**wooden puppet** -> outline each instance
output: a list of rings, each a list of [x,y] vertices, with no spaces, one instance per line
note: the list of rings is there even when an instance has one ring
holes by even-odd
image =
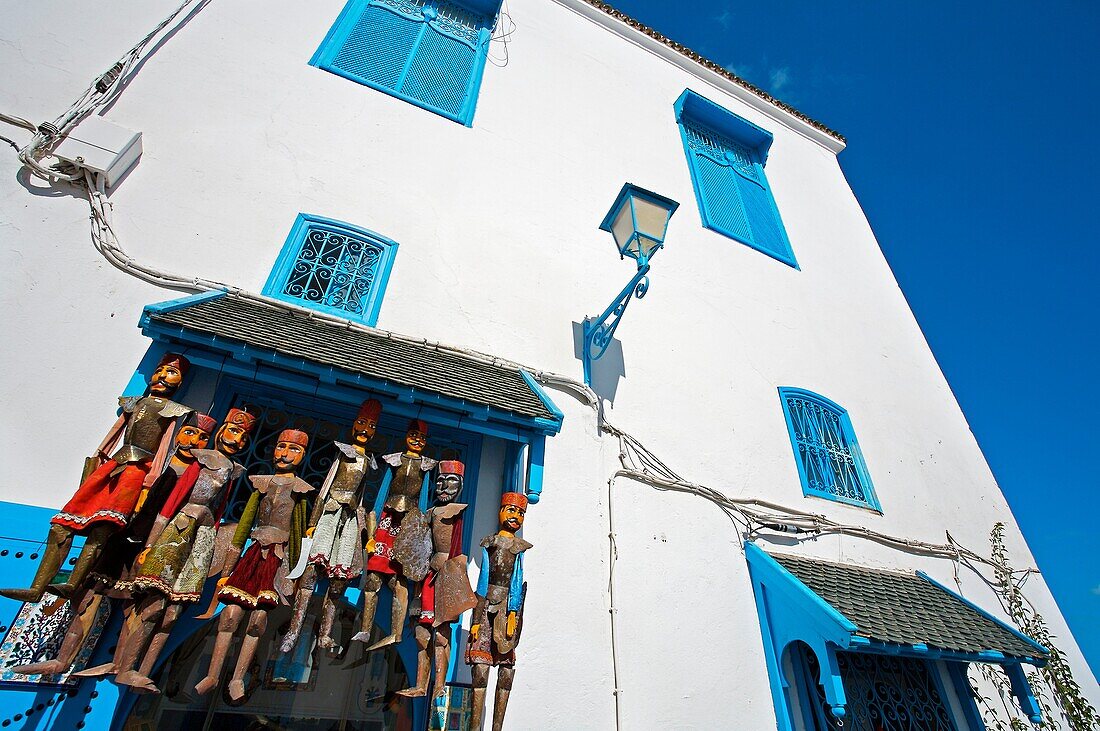
[[[462,552],[463,513],[468,505],[455,502],[463,486],[464,465],[461,461],[440,460],[435,486],[434,505],[427,512],[431,528],[432,551],[429,571],[420,586],[419,614],[416,620],[415,637],[418,647],[417,679],[415,685],[397,693],[407,697],[417,697],[426,695],[431,669],[430,654],[434,656],[435,681],[432,696],[438,697],[444,694],[451,649],[450,645],[452,625],[463,612],[474,607],[477,602],[467,574],[467,558]]]
[[[477,605],[474,611],[465,658],[472,671],[473,689],[471,729],[481,728],[490,665],[499,667],[494,703],[493,731],[501,730],[514,677],[515,653],[522,627],[522,613],[526,586],[523,579],[522,556],[533,545],[515,535],[523,524],[528,501],[525,494],[510,492],[502,495],[499,517],[500,530],[482,540],[483,551],[480,576],[477,589]]]
[[[168,399],[178,390],[190,363],[182,356],[170,353],[162,358],[151,377],[146,397],[120,397],[122,413],[99,447],[93,461],[96,467],[82,483],[70,501],[55,515],[35,577],[27,589],[0,589],[0,596],[27,602],[38,602],[46,590],[70,600],[82,588],[89,573],[99,558],[107,538],[113,533],[126,526],[134,512],[143,489],[148,489],[161,474],[172,440],[174,423],[190,412],[188,408]],[[72,543],[74,534],[86,535],[85,543],[66,583],[50,585],[50,581],[58,571]],[[117,444],[117,449],[109,456],[106,451]]]
[[[208,416],[194,412],[188,415],[174,437],[174,446],[164,470],[149,489],[142,492],[136,512],[126,526],[109,536],[104,543],[100,557],[84,585],[71,600],[76,609],[73,622],[68,626],[57,656],[49,661],[13,668],[15,672],[23,674],[57,674],[65,672],[71,666],[84,642],[91,620],[96,614],[104,595],[128,599],[132,576],[132,566],[153,526],[153,519],[176,485],[191,485],[196,473],[194,452],[206,446],[215,422]],[[75,674],[81,677],[99,675],[98,668]],[[125,623],[121,632],[128,631]]]
[[[214,557],[217,526],[234,483],[245,470],[231,459],[245,449],[257,417],[237,409],[231,409],[216,433],[214,450],[194,450],[200,469],[192,488],[173,492],[157,517],[132,581],[132,591],[138,597],[136,625],[121,644],[111,671],[117,672],[116,683],[148,691],[158,690],[150,676],[172,628],[187,606],[199,600]]]
[[[407,427],[405,451],[382,456],[389,469],[383,479],[375,506],[368,519],[368,528],[371,538],[367,546],[367,572],[363,584],[364,604],[359,631],[352,640],[365,642],[369,641],[383,578],[392,591],[390,634],[369,647],[368,651],[396,643],[401,640],[408,608],[407,580],[418,581],[425,577],[430,549],[427,521],[423,511],[426,507],[427,486],[436,461],[421,455],[427,444],[428,426],[423,420],[412,419]],[[376,510],[381,505],[381,514]]]
[[[280,433],[273,455],[275,474],[249,478],[255,489],[247,504],[232,541],[237,552],[222,570],[218,598],[225,606],[219,620],[218,632],[207,675],[195,686],[198,693],[205,694],[217,685],[234,633],[247,613],[245,636],[227,689],[230,698],[239,701],[245,696],[244,678],[267,626],[269,608],[286,602],[281,590],[281,584],[289,569],[297,563],[307,520],[307,495],[316,489],[295,475],[306,454],[308,435],[300,431],[289,429]],[[249,537],[253,541],[246,551],[240,553]]]
[[[326,576],[329,582],[322,608],[322,616],[318,645],[326,650],[337,647],[332,632],[337,607],[349,581],[359,577],[363,570],[363,545],[366,521],[362,503],[365,480],[369,473],[379,468],[374,456],[365,449],[374,436],[382,408],[380,402],[371,398],[363,403],[350,430],[350,444],[335,442],[337,454],[316,499],[306,533],[311,540],[306,542],[305,568],[299,580],[290,627],[281,644],[281,652],[290,652],[297,642],[315,585],[318,572]]]

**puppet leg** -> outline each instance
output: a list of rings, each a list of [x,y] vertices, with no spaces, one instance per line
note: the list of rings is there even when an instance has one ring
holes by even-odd
[[[382,585],[382,577],[379,573],[372,571],[366,574],[363,587],[364,604],[360,619],[360,631],[352,637],[352,641],[368,642],[372,632],[378,601],[378,594]]]
[[[217,684],[234,634],[244,613],[244,609],[240,605],[226,605],[222,612],[218,627],[218,632],[207,675],[196,684],[195,689],[199,694],[205,694],[214,688]]]
[[[266,609],[257,608],[251,612],[244,639],[242,643],[237,662],[232,678],[228,686],[228,694],[232,700],[239,701],[245,697],[245,689],[243,678],[249,669],[256,652],[260,640],[266,630],[268,614]]]
[[[130,632],[117,665],[118,673],[115,682],[120,685],[124,685],[152,692],[157,690],[153,682],[136,668],[145,655],[147,649],[160,625],[169,603],[165,596],[155,593],[143,599],[138,608],[138,616],[140,623]]]
[[[166,645],[172,628],[183,611],[183,606],[179,604],[169,604],[162,617],[155,633],[149,643],[148,648],[142,658],[140,666],[133,677],[135,681],[134,687],[151,692],[159,692],[151,678],[152,673],[160,654]]]
[[[46,586],[46,590],[58,596],[68,599],[72,599],[84,585],[85,580],[102,553],[103,546],[109,536],[118,529],[112,524],[94,526],[88,535],[70,575],[65,583]]]
[[[435,679],[433,697],[441,697],[445,692],[450,656],[451,623],[445,623],[434,630],[434,637]]]
[[[498,676],[494,704],[493,731],[501,731],[503,724],[515,671],[513,666],[498,666]]]
[[[337,644],[332,635],[336,611],[340,600],[344,593],[347,583],[344,579],[330,578],[329,585],[322,608],[322,615],[320,635],[318,642],[319,646],[326,650],[336,648]]]
[[[70,668],[83,644],[88,629],[99,607],[102,596],[89,590],[79,599],[77,612],[67,630],[57,656],[49,661],[14,667],[13,672],[26,675],[39,675],[62,674]]]
[[[415,685],[397,692],[397,695],[408,697],[420,697],[425,696],[429,681],[430,667],[429,654],[431,642],[431,630],[427,626],[417,625],[414,630],[415,637],[418,648],[417,661],[417,676]]]
[[[482,664],[474,664],[471,666],[472,682],[473,686],[472,697],[471,722],[470,727],[471,731],[480,731],[484,714],[485,698],[489,672],[489,666]]]
[[[73,533],[70,529],[59,525],[51,525],[44,550],[35,576],[29,588],[23,589],[12,588],[0,590],[0,596],[31,603],[40,601],[48,584],[58,571],[72,543]]]
[[[314,565],[310,564],[306,568],[304,573],[299,580],[299,587],[296,593],[295,597],[290,626],[282,641],[279,650],[283,653],[288,653],[292,651],[297,643],[316,583],[316,571]]]
[[[389,635],[368,647],[366,651],[369,652],[401,641],[408,608],[408,590],[405,584],[398,575],[392,575],[389,580],[389,585],[392,591],[391,616],[391,629]]]

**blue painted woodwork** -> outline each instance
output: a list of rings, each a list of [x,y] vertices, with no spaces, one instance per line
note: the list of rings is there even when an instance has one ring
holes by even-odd
[[[338,316],[359,321],[371,326],[375,326],[398,246],[396,242],[364,228],[316,215],[299,213],[267,280],[262,291],[264,295]],[[182,307],[195,302],[183,298],[157,306]],[[215,293],[205,293],[199,297],[208,298]]]
[[[966,723],[966,727],[975,731],[985,731],[986,727],[977,705],[974,691],[967,676],[967,662],[949,661],[945,663],[956,696],[963,710],[963,718]]]
[[[779,393],[804,495],[818,497],[871,509],[882,513],[850,419],[846,410],[825,397],[800,388],[779,387]]]
[[[799,268],[764,170],[772,134],[689,90],[685,90],[673,105],[702,221],[705,227],[741,242],[795,268]]]
[[[797,692],[801,681],[797,678],[787,678],[782,666],[788,653],[802,643],[811,651],[820,670],[819,682],[822,686],[822,699],[835,718],[843,718],[847,712],[848,698],[838,653],[870,654],[918,659],[928,662],[944,660],[960,665],[965,676],[965,662],[1000,663],[1008,676],[1020,706],[1031,718],[1038,710],[1020,664],[1024,662],[1038,666],[1045,664],[1045,648],[1029,640],[1039,651],[1036,657],[1026,658],[1007,657],[999,652],[966,653],[940,650],[923,644],[907,645],[887,644],[856,635],[857,627],[754,543],[745,543],[745,551],[756,602],[774,706],[780,731],[794,730],[792,693]],[[1011,631],[1009,626],[970,603],[965,602],[991,620]],[[797,676],[797,657],[791,660]],[[960,701],[966,708],[966,702],[960,693]],[[937,684],[939,691],[944,693],[944,686]],[[956,677],[954,684],[957,689],[960,683]]]
[[[489,42],[500,2],[485,0],[349,0],[310,61],[312,65],[368,86],[465,125],[471,127],[487,56]]]

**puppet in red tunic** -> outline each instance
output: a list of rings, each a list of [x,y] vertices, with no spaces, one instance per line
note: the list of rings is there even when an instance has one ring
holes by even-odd
[[[250,477],[255,489],[246,506],[231,543],[240,552],[249,538],[253,541],[245,552],[229,558],[219,581],[218,599],[226,605],[221,614],[215,644],[207,674],[194,688],[202,695],[216,686],[235,631],[247,613],[247,623],[237,662],[227,689],[231,700],[238,701],[245,697],[244,679],[266,628],[269,608],[287,603],[281,589],[282,581],[297,562],[308,515],[306,497],[316,489],[295,475],[308,448],[308,435],[300,431],[288,429],[280,433],[273,455],[275,474]]]
[[[416,619],[415,638],[419,649],[416,686],[397,692],[405,697],[420,697],[426,694],[432,667],[428,653],[434,654],[435,679],[433,697],[439,697],[444,693],[451,649],[450,644],[452,626],[463,612],[474,607],[477,602],[467,574],[467,557],[462,554],[463,513],[468,506],[455,502],[463,486],[464,465],[461,461],[440,460],[435,486],[434,505],[427,512],[430,523],[432,548],[428,574],[419,587],[419,612]]]
[[[149,489],[161,474],[173,439],[173,426],[191,409],[170,400],[180,386],[189,366],[187,358],[170,352],[163,357],[151,377],[147,396],[119,398],[122,413],[99,447],[93,460],[96,467],[82,483],[73,497],[51,521],[52,526],[35,576],[29,588],[0,590],[0,596],[28,602],[38,602],[46,590],[70,600],[83,586],[88,574],[99,558],[107,538],[128,523],[136,508],[143,489]],[[74,534],[86,535],[85,543],[67,581],[63,584],[49,585],[72,545]],[[112,455],[106,451],[117,445]]]
[[[369,647],[368,651],[399,642],[402,636],[408,607],[408,590],[404,582],[422,580],[427,572],[431,546],[428,535],[429,527],[425,513],[428,481],[437,461],[421,455],[427,444],[428,425],[420,419],[413,419],[407,427],[405,452],[385,455],[381,458],[388,467],[378,494],[375,509],[368,517],[367,571],[363,584],[364,604],[359,632],[351,639],[363,642],[369,641],[383,578],[393,593],[391,608],[391,629],[389,635]]]

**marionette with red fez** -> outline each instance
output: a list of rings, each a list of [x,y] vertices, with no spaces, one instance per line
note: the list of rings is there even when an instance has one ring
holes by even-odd
[[[104,543],[98,560],[84,584],[71,600],[75,611],[56,657],[46,661],[13,668],[14,672],[29,675],[64,673],[73,664],[104,597],[130,599],[134,564],[154,524],[154,519],[177,484],[189,490],[197,472],[195,452],[206,446],[216,422],[204,414],[190,413],[176,433],[173,448],[161,474],[148,490],[142,490],[137,511],[125,527],[110,535]],[[81,677],[99,675],[94,668],[74,675]],[[128,601],[123,611],[129,613],[133,607]],[[126,622],[121,630],[124,636],[130,626]]]
[[[244,468],[231,459],[246,448],[257,417],[238,409],[231,409],[215,435],[215,450],[197,449],[193,453],[199,467],[197,477],[188,488],[178,485],[158,514],[131,583],[133,593],[139,596],[136,627],[121,642],[116,659],[105,672],[117,672],[116,683],[150,691],[158,690],[149,677],[172,628],[187,606],[199,600],[214,557],[217,526],[234,483],[244,472]]]
[[[113,533],[126,525],[134,512],[143,488],[149,488],[161,474],[172,440],[174,423],[190,412],[188,408],[170,400],[181,384],[189,365],[185,357],[170,353],[163,357],[151,377],[147,395],[140,397],[123,397],[118,400],[123,412],[99,447],[93,460],[97,467],[82,483],[73,497],[51,521],[52,525],[34,580],[28,589],[0,589],[0,596],[28,602],[38,602],[46,589],[65,598],[71,598],[79,590],[99,557],[106,539]],[[66,583],[50,586],[49,582],[58,571],[76,533],[86,536],[85,544]],[[106,451],[117,445],[117,449],[110,455]]]
[[[426,695],[432,667],[428,653],[433,653],[435,680],[432,697],[439,697],[444,693],[450,656],[450,641],[452,625],[462,613],[476,605],[476,599],[467,574],[467,557],[462,554],[463,513],[468,505],[455,502],[463,487],[464,465],[461,461],[439,461],[434,496],[434,505],[427,512],[431,528],[431,554],[429,571],[419,588],[419,612],[416,618],[415,637],[418,647],[417,685],[397,693],[407,697],[418,697]]]
[[[408,607],[408,592],[405,581],[421,581],[427,573],[430,554],[430,526],[425,514],[431,470],[437,465],[436,461],[421,454],[427,445],[428,425],[420,419],[412,419],[407,427],[405,451],[382,456],[388,468],[379,490],[374,509],[368,518],[368,527],[371,538],[367,546],[366,576],[363,584],[364,604],[359,631],[352,640],[368,642],[372,628],[383,578],[393,593],[391,608],[391,633],[370,647],[368,651],[399,642],[402,636]]]
[[[523,577],[522,556],[533,545],[515,535],[523,524],[528,501],[525,494],[510,492],[502,495],[499,517],[500,530],[481,541],[482,551],[481,571],[477,589],[477,605],[473,614],[465,660],[471,667],[473,686],[471,729],[481,729],[490,666],[499,666],[494,704],[493,731],[501,730],[514,677],[515,651],[522,628],[523,605],[526,589]]]
[[[231,541],[238,553],[230,556],[222,570],[217,597],[225,606],[220,618],[216,640],[207,674],[195,687],[201,695],[216,686],[234,634],[247,612],[246,632],[228,688],[229,697],[236,702],[245,696],[244,677],[255,655],[259,641],[266,629],[268,608],[287,603],[281,588],[290,568],[297,563],[307,520],[307,496],[316,489],[296,476],[308,446],[308,434],[288,428],[279,434],[273,456],[275,474],[250,477],[254,489]],[[246,552],[240,553],[249,537],[253,540]]]
[[[290,652],[296,644],[315,585],[318,572],[330,579],[323,605],[318,645],[326,650],[337,647],[332,632],[336,609],[349,581],[359,577],[363,570],[363,543],[366,526],[366,517],[362,504],[366,477],[378,468],[374,455],[365,449],[376,433],[382,406],[376,399],[370,399],[363,403],[350,430],[350,444],[334,442],[337,454],[315,501],[306,532],[307,537],[299,563],[289,578],[299,580],[290,627],[281,644],[281,652]]]

